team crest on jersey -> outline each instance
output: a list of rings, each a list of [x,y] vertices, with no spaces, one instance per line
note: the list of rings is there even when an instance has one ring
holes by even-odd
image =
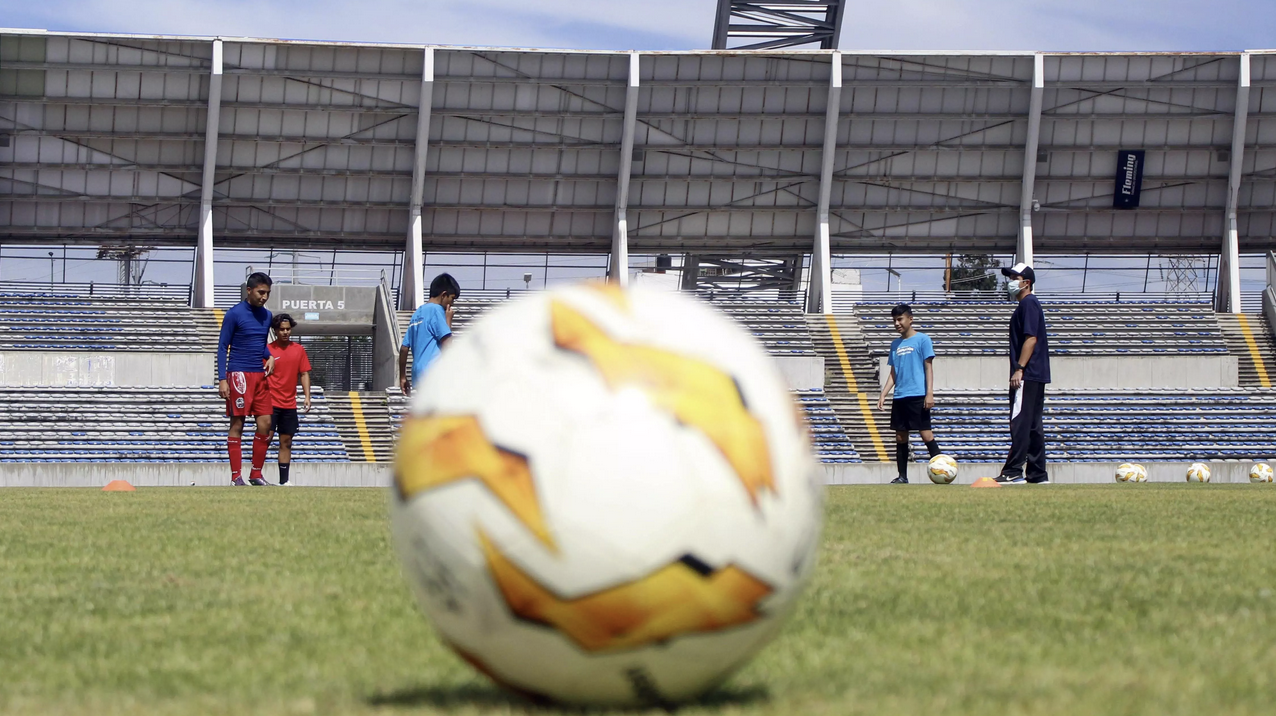
[[[237,409],[243,409],[245,406],[245,401],[243,397],[238,397],[235,401],[235,405]]]
[[[238,393],[246,393],[246,374],[243,372],[231,372],[231,381],[234,391]],[[239,407],[243,407],[241,404]]]

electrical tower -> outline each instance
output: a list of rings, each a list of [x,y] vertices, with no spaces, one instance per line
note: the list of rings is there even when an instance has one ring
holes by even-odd
[[[789,0],[785,2],[755,2],[744,0],[719,0],[712,49],[768,49],[816,45],[821,49],[837,49],[846,0]],[[753,42],[729,47],[732,40]]]
[[[154,247],[118,246],[100,246],[97,255],[98,259],[112,260],[117,262],[117,283],[121,285],[140,285],[146,266],[145,258]]]
[[[1179,294],[1200,292],[1199,278],[1207,269],[1204,258],[1193,256],[1163,256],[1164,261],[1161,267],[1161,277],[1168,285],[1168,293]]]

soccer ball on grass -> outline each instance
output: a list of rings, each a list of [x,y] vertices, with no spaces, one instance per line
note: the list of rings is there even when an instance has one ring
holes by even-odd
[[[1116,482],[1129,482],[1140,483],[1147,481],[1147,472],[1145,467],[1139,464],[1129,463],[1123,463],[1117,469],[1115,475]]]
[[[950,484],[955,480],[958,474],[958,465],[956,460],[950,456],[941,454],[930,459],[928,466],[927,473],[932,482],[939,484]]]
[[[1251,468],[1249,472],[1249,478],[1252,483],[1273,483],[1273,469],[1266,463],[1256,463]]]
[[[1188,469],[1186,476],[1187,482],[1195,482],[1206,483],[1210,482],[1210,468],[1205,463],[1195,462]]]
[[[420,385],[399,439],[391,513],[393,536],[408,582],[443,641],[477,669],[511,690],[576,704],[667,704],[694,697],[722,681],[776,634],[811,572],[819,538],[824,477],[811,455],[803,418],[771,361],[742,327],[700,303],[677,294],[584,285],[534,295],[491,311],[444,351]]]

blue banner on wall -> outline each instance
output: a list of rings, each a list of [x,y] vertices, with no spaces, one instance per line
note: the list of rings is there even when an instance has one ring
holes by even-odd
[[[1113,206],[1118,209],[1131,209],[1138,208],[1140,201],[1141,185],[1143,177],[1145,154],[1144,150],[1120,150],[1118,154],[1118,163],[1115,181],[1115,188]]]

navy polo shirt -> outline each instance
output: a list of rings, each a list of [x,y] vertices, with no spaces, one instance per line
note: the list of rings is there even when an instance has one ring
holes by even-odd
[[[1034,351],[1024,371],[1023,380],[1044,383],[1051,382],[1047,329],[1043,310],[1039,301],[1035,295],[1030,293],[1020,301],[1011,319],[1009,329],[1010,359],[1010,368],[1012,375],[1015,370],[1022,351],[1023,342],[1030,336],[1036,336],[1037,342]]]

